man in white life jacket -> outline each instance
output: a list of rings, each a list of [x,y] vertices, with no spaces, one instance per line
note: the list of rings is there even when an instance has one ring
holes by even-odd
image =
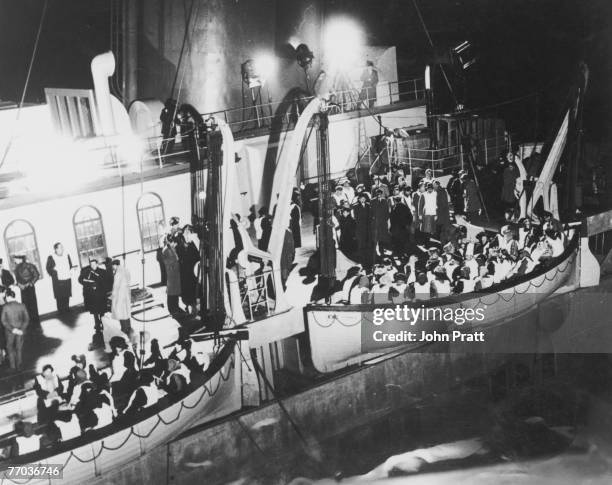
[[[77,437],[81,435],[81,428],[79,422],[78,416],[74,413],[70,412],[61,412],[53,422],[58,429],[60,433],[61,441],[66,441]]]
[[[53,366],[48,364],[43,367],[42,372],[35,377],[34,384],[34,389],[38,396],[37,409],[38,407],[38,423],[46,422],[54,418],[60,404],[63,400],[63,386],[60,379],[55,372]]]
[[[184,364],[172,359],[168,359],[167,364],[167,370],[165,378],[165,385],[169,394],[176,394],[181,392],[190,384],[191,380],[190,372]]]
[[[161,396],[160,391],[157,386],[152,372],[142,371],[139,377],[139,387],[133,392],[127,405],[122,414],[127,414],[134,413],[154,405],[157,403]]]
[[[431,296],[431,287],[427,277],[426,273],[421,272],[417,274],[416,280],[413,284],[414,292],[414,300],[429,300]]]

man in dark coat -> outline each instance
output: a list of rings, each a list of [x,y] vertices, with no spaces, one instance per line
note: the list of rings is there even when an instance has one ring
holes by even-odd
[[[292,200],[290,207],[290,222],[289,224],[293,239],[294,244],[294,248],[301,248],[301,209],[299,203],[299,197],[294,194]]]
[[[342,252],[350,257],[355,251],[357,243],[355,236],[356,232],[356,224],[355,220],[352,216],[349,208],[342,208],[339,215],[337,216],[340,234],[338,239],[339,241],[339,248]]]
[[[447,189],[449,193],[455,214],[464,214],[463,184],[461,177],[465,172],[464,170],[460,170],[455,177],[455,176],[450,179],[447,185]]]
[[[390,225],[391,241],[394,251],[398,254],[405,252],[410,236],[410,226],[412,225],[413,219],[412,213],[409,207],[404,202],[401,196],[394,196],[394,205],[391,211],[390,218]]]
[[[470,221],[479,214],[482,208],[478,192],[478,188],[475,182],[465,174],[462,177],[464,193],[464,206],[467,220]]]
[[[261,221],[261,226],[262,234],[261,238],[258,242],[258,248],[262,250],[267,251],[272,229],[272,219],[269,214],[265,214]]]
[[[99,335],[103,331],[102,316],[107,312],[107,300],[105,284],[106,275],[104,270],[98,266],[98,261],[92,258],[89,265],[82,268],[78,280],[83,287],[83,297],[85,309],[91,313],[94,317],[94,332]]]
[[[177,253],[179,258],[181,281],[181,297],[186,307],[188,312],[194,313],[196,308],[196,304],[198,283],[194,269],[200,258],[199,245],[199,241],[191,225],[186,225],[183,229],[182,239],[177,246]]]
[[[167,275],[167,309],[170,314],[174,315],[180,312],[180,308],[178,302],[179,297],[181,294],[181,280],[179,258],[176,250],[177,246],[177,241],[175,237],[169,235],[166,239],[166,244],[162,252],[162,255]]]
[[[30,329],[37,331],[41,331],[40,320],[37,303],[35,284],[40,278],[40,273],[35,265],[27,261],[25,255],[14,255],[16,261],[15,274],[17,284],[21,291],[21,301],[26,306],[30,319]]]
[[[359,255],[359,260],[365,268],[371,267],[373,261],[371,232],[370,223],[370,207],[365,194],[361,193],[358,198],[358,202],[353,209],[356,226],[355,236],[357,240],[357,244]]]
[[[389,223],[389,203],[383,196],[382,190],[378,189],[375,193],[375,198],[372,200],[370,214],[372,238],[374,244],[380,255],[382,255],[390,242]]]
[[[1,257],[0,260],[0,278],[1,286],[5,288],[9,288],[11,286],[15,284],[15,280],[13,276],[10,271],[3,268],[3,261]]]
[[[446,243],[449,239],[450,222],[449,201],[449,196],[445,188],[441,186],[440,182],[436,180],[434,183],[434,188],[436,191],[437,217],[436,222],[436,232],[442,243]]]

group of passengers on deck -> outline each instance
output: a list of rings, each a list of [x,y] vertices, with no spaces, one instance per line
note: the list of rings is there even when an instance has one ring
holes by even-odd
[[[50,363],[44,366],[41,373],[35,377],[34,388],[37,395],[37,423],[18,421],[15,426],[16,437],[0,451],[0,457],[13,457],[37,451],[80,436],[84,433],[106,427],[116,422],[133,423],[138,414],[154,405],[167,394],[175,399],[187,393],[192,380],[203,374],[206,364],[204,356],[192,352],[192,340],[182,339],[169,349],[161,349],[156,339],[151,340],[149,351],[143,361],[139,362],[132,347],[125,338],[117,336],[110,339],[111,357],[110,366],[97,370],[93,364],[88,365],[84,355],[73,355],[71,368],[67,379],[62,380]]]
[[[516,204],[507,204],[504,216],[505,222],[499,232],[482,231],[469,239],[467,227],[456,223],[455,215],[462,214],[468,222],[481,214],[482,206],[475,182],[466,171],[456,171],[445,187],[428,169],[413,189],[401,167],[393,167],[387,174],[373,176],[372,185],[354,184],[346,178],[338,180],[333,195],[335,206],[333,219],[336,246],[350,259],[358,263],[337,286],[331,302],[358,304],[367,303],[384,304],[426,299],[479,291],[546,266],[549,262],[563,253],[568,242],[561,223],[544,210],[540,217],[518,218]]]

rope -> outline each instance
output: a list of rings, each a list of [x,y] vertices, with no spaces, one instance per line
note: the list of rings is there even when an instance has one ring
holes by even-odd
[[[43,6],[39,23],[32,52],[23,89],[17,111],[14,127],[17,125],[20,119],[22,109],[25,99],[34,63],[38,49],[39,42],[44,23],[46,16],[48,4],[48,0],[45,0]],[[0,162],[0,170],[5,162],[8,154],[12,146],[15,136],[14,130],[13,133],[6,147],[1,161]]]

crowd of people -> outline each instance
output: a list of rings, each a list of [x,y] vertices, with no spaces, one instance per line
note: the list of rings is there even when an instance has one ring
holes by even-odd
[[[516,194],[507,197],[504,225],[498,233],[483,231],[470,240],[467,236],[467,228],[456,223],[455,214],[462,214],[469,220],[480,213],[482,206],[475,181],[464,171],[457,171],[444,188],[429,169],[413,188],[401,168],[395,167],[387,174],[373,177],[372,184],[368,187],[363,184],[354,185],[347,179],[340,179],[333,194],[335,209],[333,217],[337,247],[360,266],[351,269],[335,295],[335,300],[359,304],[398,302],[457,294],[484,289],[513,277],[526,274],[562,254],[568,243],[561,223],[545,211],[541,217],[517,219]]]
[[[83,432],[107,426],[123,416],[129,416],[153,405],[165,395],[179,396],[197,374],[203,373],[205,364],[192,355],[190,339],[182,339],[169,352],[162,352],[156,339],[152,339],[149,354],[141,363],[137,359],[132,345],[130,273],[120,261],[107,258],[101,262],[93,258],[80,270],[78,281],[82,285],[85,310],[92,314],[94,321],[94,345],[103,347],[104,341],[95,342],[96,335],[102,336],[103,316],[109,312],[112,318],[119,321],[124,336],[110,338],[111,363],[108,368],[97,370],[93,364],[87,365],[85,355],[72,355],[73,367],[64,383],[51,364],[46,364],[34,380],[34,389],[37,395],[37,423],[19,422],[15,425],[16,437],[10,447],[0,452],[2,456],[15,456],[79,436]],[[167,309],[173,317],[195,313],[198,307],[198,276],[200,256],[200,240],[193,227],[189,225],[180,226],[178,217],[171,217],[168,231],[162,237],[157,255],[163,283],[167,292]],[[35,297],[28,299],[28,291],[40,277],[37,268],[20,255],[15,271],[16,278],[0,264],[2,283],[0,290],[0,318],[4,331],[0,333],[0,344],[11,371],[22,370],[23,341],[26,330],[34,324],[40,329]],[[53,254],[47,258],[46,269],[51,277],[59,315],[69,311],[69,300],[72,295],[72,261],[61,243],[55,243]],[[22,291],[21,302],[17,301],[14,289],[17,283]],[[179,307],[179,296],[185,305],[185,311]],[[28,281],[22,284],[24,275]]]
[[[34,389],[37,395],[37,423],[19,421],[15,426],[16,436],[0,454],[5,457],[17,456],[75,438],[88,431],[100,429],[123,419],[133,419],[136,414],[154,405],[165,396],[179,397],[187,391],[191,382],[204,372],[207,362],[199,353],[193,353],[191,339],[182,339],[171,348],[162,350],[156,338],[151,341],[149,351],[140,362],[125,338],[116,336],[110,340],[111,354],[110,366],[97,370],[93,364],[87,364],[85,355],[75,355],[71,357],[72,365],[68,377],[63,381],[50,364],[45,365],[34,381]]]

